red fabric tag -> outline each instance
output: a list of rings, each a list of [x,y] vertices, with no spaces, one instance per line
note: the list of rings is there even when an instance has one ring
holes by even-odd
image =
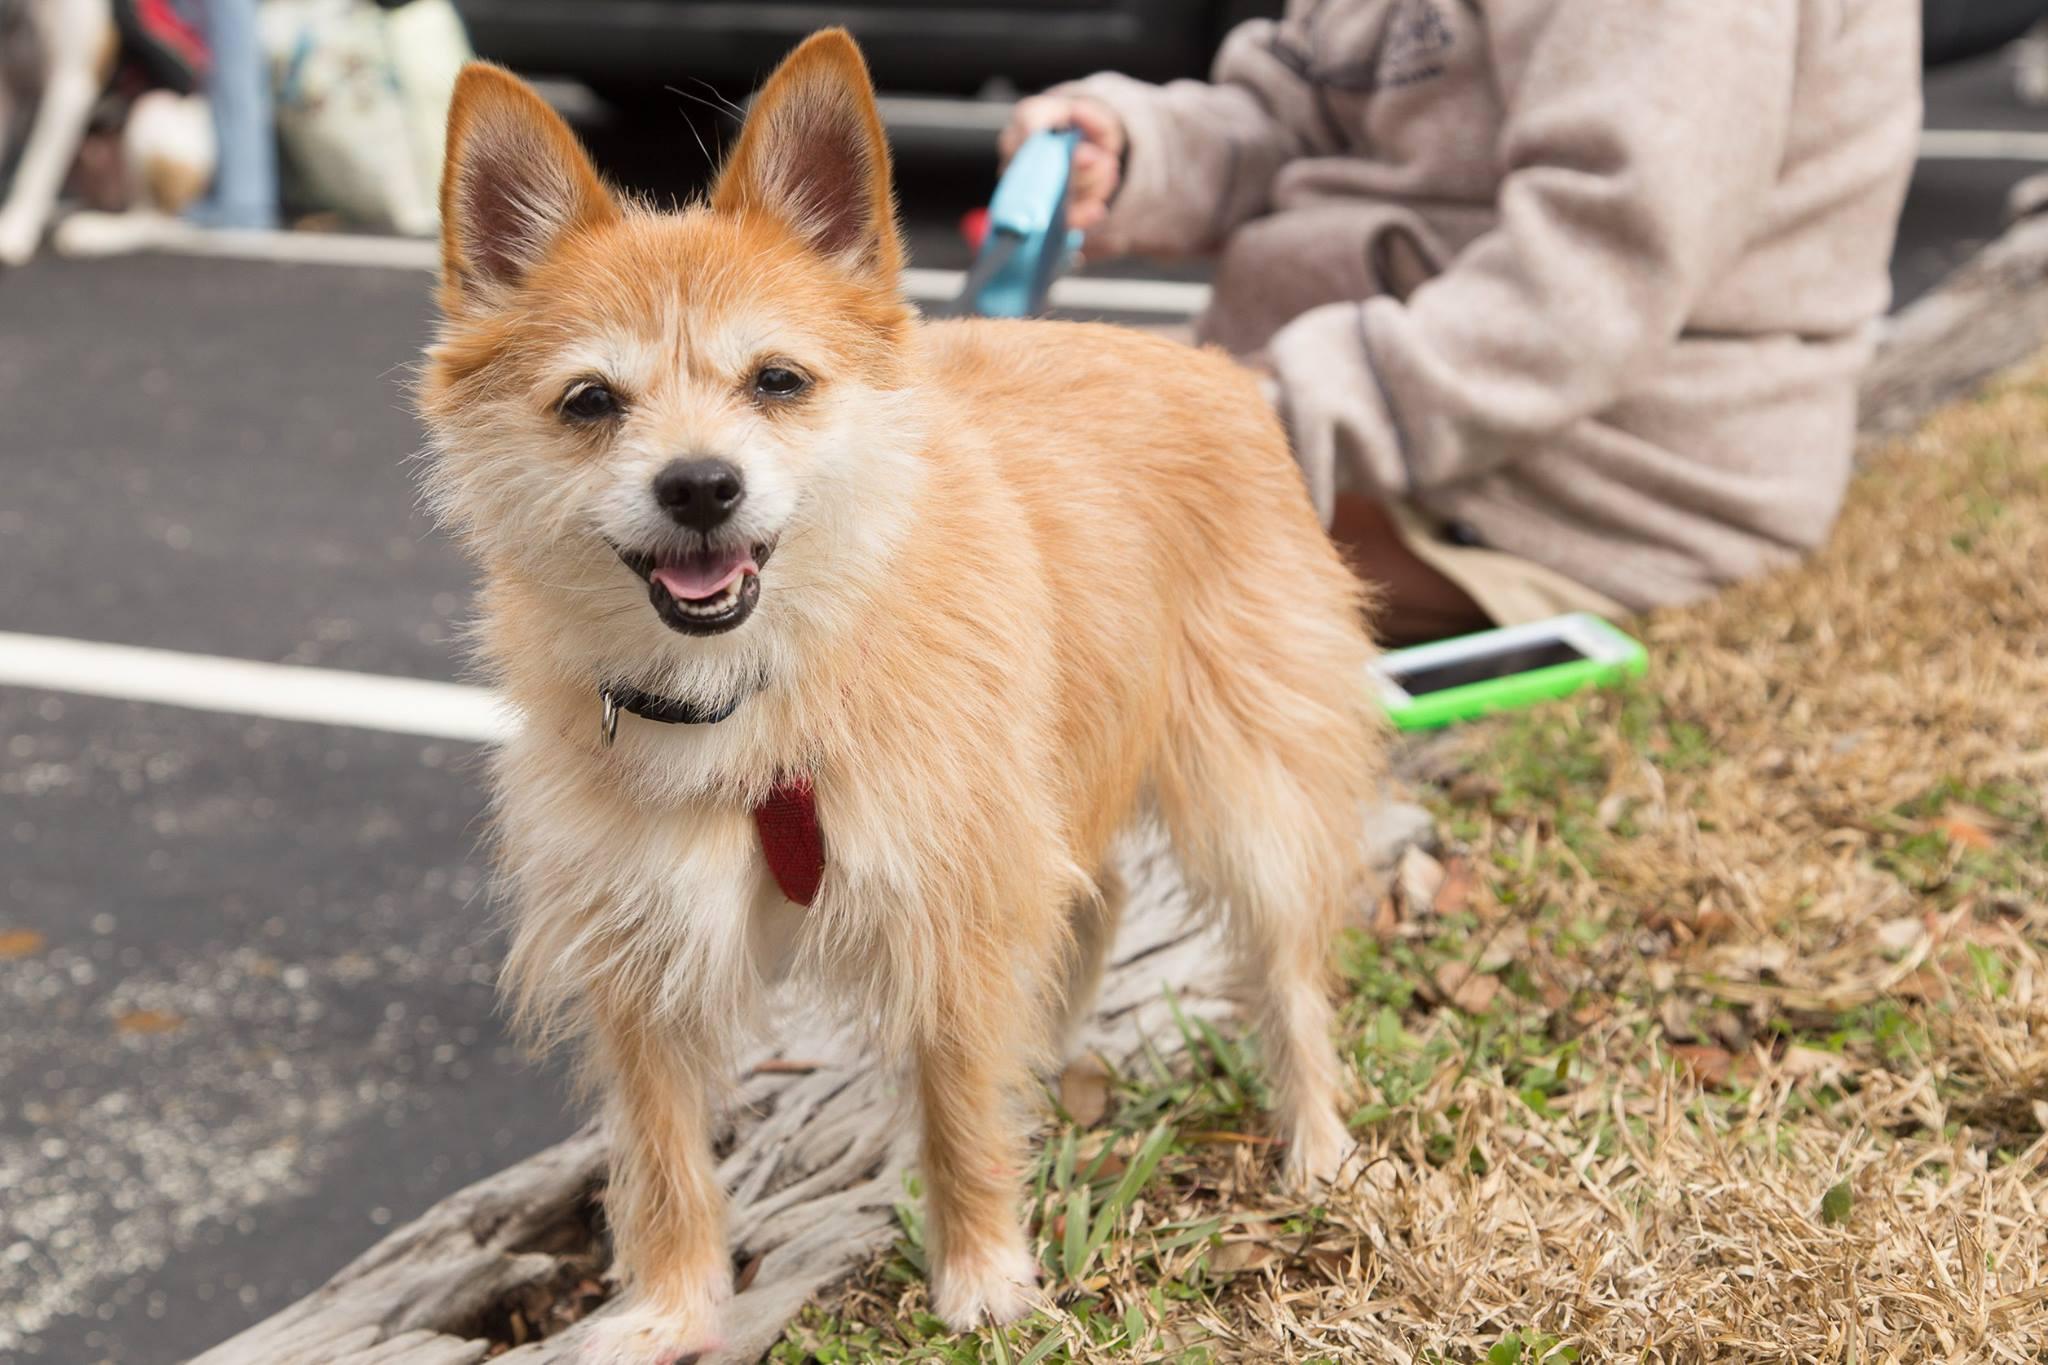
[[[803,906],[812,905],[821,884],[825,866],[824,846],[811,784],[806,777],[782,779],[753,813],[765,860],[780,889],[789,900]]]

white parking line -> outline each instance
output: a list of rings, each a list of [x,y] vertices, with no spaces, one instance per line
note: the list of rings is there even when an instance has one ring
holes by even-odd
[[[1130,278],[1090,277],[1066,277],[1054,281],[1048,298],[1052,307],[1074,312],[1143,314],[1180,319],[1190,318],[1208,308],[1211,288],[1201,283]],[[903,272],[905,295],[920,303],[951,303],[958,299],[965,280],[964,272],[911,267]]]
[[[1014,107],[1014,101],[971,98],[965,99],[922,96],[882,95],[876,101],[879,114],[891,133],[936,134],[973,137],[993,147],[995,136],[1006,127]]]
[[[2048,162],[2048,132],[1987,129],[1925,129],[1921,135],[1920,156],[1922,160],[1987,160]]]
[[[418,238],[337,233],[245,230],[207,230],[174,221],[153,228],[145,239],[127,238],[122,247],[170,254],[300,264],[430,270],[438,265],[438,245]],[[1069,277],[1056,282],[1050,295],[1053,306],[1072,311],[1142,314],[1186,318],[1204,310],[1209,302],[1210,288],[1200,283],[1127,278]],[[921,303],[948,303],[957,298],[965,282],[963,271],[910,268],[903,275],[906,295]]]
[[[1211,296],[1211,286],[1202,283],[1131,278],[1070,276],[1055,281],[1048,296],[1053,307],[1082,312],[1123,312],[1192,317],[1206,310]],[[956,272],[931,272],[948,276],[949,283],[943,298],[956,298],[965,277]]]
[[[300,264],[431,270],[438,266],[438,244],[426,239],[362,234],[231,229],[204,229],[179,220],[164,219],[138,225],[118,235],[109,235],[104,253],[89,248],[72,254],[124,255],[139,252]]]
[[[501,741],[517,728],[517,716],[491,691],[480,687],[34,635],[0,632],[0,685],[35,688],[236,714],[477,742]]]

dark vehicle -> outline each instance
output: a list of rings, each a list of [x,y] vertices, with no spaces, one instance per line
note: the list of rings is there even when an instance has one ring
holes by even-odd
[[[684,76],[707,80],[729,93],[749,90],[801,39],[821,27],[844,23],[860,42],[880,88],[901,92],[972,95],[994,79],[1028,90],[1102,69],[1118,69],[1152,81],[1204,74],[1225,32],[1243,19],[1281,12],[1282,0],[885,0],[849,5],[825,5],[797,0],[455,0],[479,53],[523,71],[575,77],[622,102],[637,103]]]
[[[2048,17],[2048,4],[2040,0],[1924,0],[1924,64],[1931,67],[1985,55],[2022,36],[2031,27]]]
[[[802,0],[456,0],[480,53],[526,72],[575,77],[625,104],[654,102],[664,84],[685,76],[709,81],[729,92],[749,90],[797,42],[820,27],[843,23],[856,34],[882,89],[905,93],[972,94],[996,80],[1026,91],[1106,68],[1154,81],[1204,74],[1224,34],[1243,19],[1280,13],[1284,0],[880,0],[831,6]],[[2020,36],[2048,14],[2048,0],[1925,0],[1925,58],[1930,67],[1983,55]]]

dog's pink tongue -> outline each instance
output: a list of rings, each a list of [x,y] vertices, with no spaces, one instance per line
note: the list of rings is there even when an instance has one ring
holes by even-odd
[[[744,572],[758,572],[758,567],[750,554],[743,549],[692,554],[673,561],[658,564],[651,573],[652,580],[659,583],[674,597],[684,600],[699,601],[718,597]]]

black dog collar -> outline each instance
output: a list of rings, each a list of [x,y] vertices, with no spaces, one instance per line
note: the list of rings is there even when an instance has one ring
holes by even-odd
[[[736,711],[742,699],[737,694],[718,707],[707,707],[683,700],[658,697],[623,683],[600,685],[601,711],[601,734],[604,745],[609,748],[615,739],[619,711],[624,710],[649,720],[667,724],[709,725],[723,721]]]

